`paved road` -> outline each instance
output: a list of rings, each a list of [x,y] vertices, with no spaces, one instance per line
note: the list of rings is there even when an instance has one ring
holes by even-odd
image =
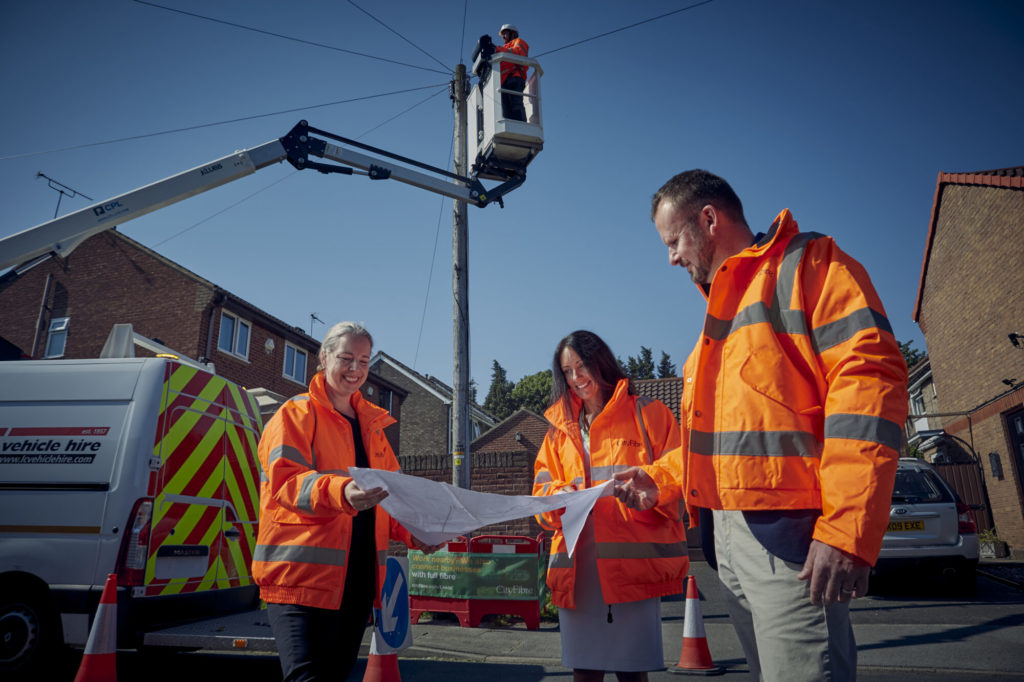
[[[859,679],[863,682],[920,682],[1024,680],[1024,592],[980,576],[976,598],[949,598],[942,583],[916,580],[910,585],[901,580],[873,591],[873,595],[853,602],[852,617],[859,648]],[[484,680],[488,682],[569,682],[572,672],[559,665],[559,637],[556,623],[543,623],[539,631],[529,631],[521,624],[506,626],[485,623],[479,628],[460,628],[454,620],[445,619],[433,624],[414,626],[414,645],[398,659],[403,682],[436,682],[458,680]],[[144,680],[148,682],[238,679],[247,682],[277,682],[281,678],[276,656],[197,653],[164,655],[118,654],[119,680]],[[737,682],[749,679],[748,668],[718,593],[715,575],[699,561],[692,567],[702,594],[702,615],[713,661],[727,670],[721,679]],[[684,600],[663,601],[664,650],[668,667],[677,663],[682,641]],[[666,671],[650,674],[651,682],[686,679]],[[364,659],[349,680],[362,680]]]

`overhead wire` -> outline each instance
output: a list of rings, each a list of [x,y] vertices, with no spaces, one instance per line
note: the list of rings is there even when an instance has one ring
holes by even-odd
[[[447,200],[445,197],[441,197],[437,222],[435,233],[435,238],[425,292],[424,301],[420,324],[417,337],[417,343],[412,366],[414,370],[416,369],[420,347],[422,339],[429,296],[436,259],[436,252],[438,244],[441,224],[443,213]],[[454,144],[454,135],[451,142],[448,161],[448,165],[451,165],[453,156]]]
[[[415,108],[420,106],[428,101],[441,94],[449,91],[448,85],[446,85],[422,100],[371,128],[356,136],[355,139],[359,139],[365,136],[396,119]]]
[[[442,87],[447,89],[448,83],[435,84],[410,88],[373,95],[363,96],[330,102],[293,108],[272,112],[257,114],[219,121],[118,138],[45,150],[0,156],[0,161],[74,150],[85,148],[177,133],[268,117],[333,106],[422,90]]]
[[[187,227],[157,243],[154,247],[159,246],[175,238],[184,234],[208,221],[270,189],[284,180],[292,177],[299,172],[297,168],[295,171],[257,190],[219,211]],[[447,85],[445,87],[388,119],[359,135],[354,139],[359,139],[425,103],[439,94],[447,91]]]
[[[556,48],[538,54],[533,57],[536,58],[552,54],[559,51],[621,32],[648,23],[684,12],[709,4],[716,0],[703,0],[694,4],[653,17],[587,38]]]
[[[143,0],[134,0],[136,3],[196,18],[278,38],[353,55],[398,65],[447,75],[448,71],[441,71],[420,65],[412,64],[322,43],[298,38],[279,33],[194,13]]]
[[[288,179],[295,176],[299,172],[297,169],[292,172],[257,190],[237,201],[168,237],[154,244],[154,248],[162,245],[176,238],[245,202],[259,194]]]
[[[352,0],[348,0],[351,5],[362,12],[388,30],[393,33],[407,43],[415,48],[423,54],[432,59],[443,68],[449,68],[445,64],[405,37],[376,17],[368,11],[358,5]]]

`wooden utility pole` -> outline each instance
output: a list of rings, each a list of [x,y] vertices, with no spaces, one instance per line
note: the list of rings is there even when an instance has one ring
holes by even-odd
[[[453,330],[454,355],[453,372],[453,397],[451,423],[452,431],[452,482],[454,486],[467,489],[471,488],[469,438],[469,318],[468,285],[468,215],[466,202],[455,199],[453,203]],[[454,172],[458,175],[467,176],[467,139],[466,66],[460,62],[456,67],[452,90],[452,95],[455,107]]]

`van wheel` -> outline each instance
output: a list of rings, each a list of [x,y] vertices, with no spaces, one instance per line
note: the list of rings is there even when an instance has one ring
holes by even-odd
[[[58,628],[59,618],[46,596],[27,586],[6,586],[0,589],[0,672],[12,675],[17,679],[37,676],[51,669],[58,661],[63,641]]]

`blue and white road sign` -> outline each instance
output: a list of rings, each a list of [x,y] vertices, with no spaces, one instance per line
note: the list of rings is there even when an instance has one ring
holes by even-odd
[[[375,608],[375,626],[371,642],[371,653],[378,655],[393,654],[412,645],[410,618],[410,607],[408,585],[408,559],[404,557],[388,557],[386,563],[386,574],[381,595],[381,609]]]

